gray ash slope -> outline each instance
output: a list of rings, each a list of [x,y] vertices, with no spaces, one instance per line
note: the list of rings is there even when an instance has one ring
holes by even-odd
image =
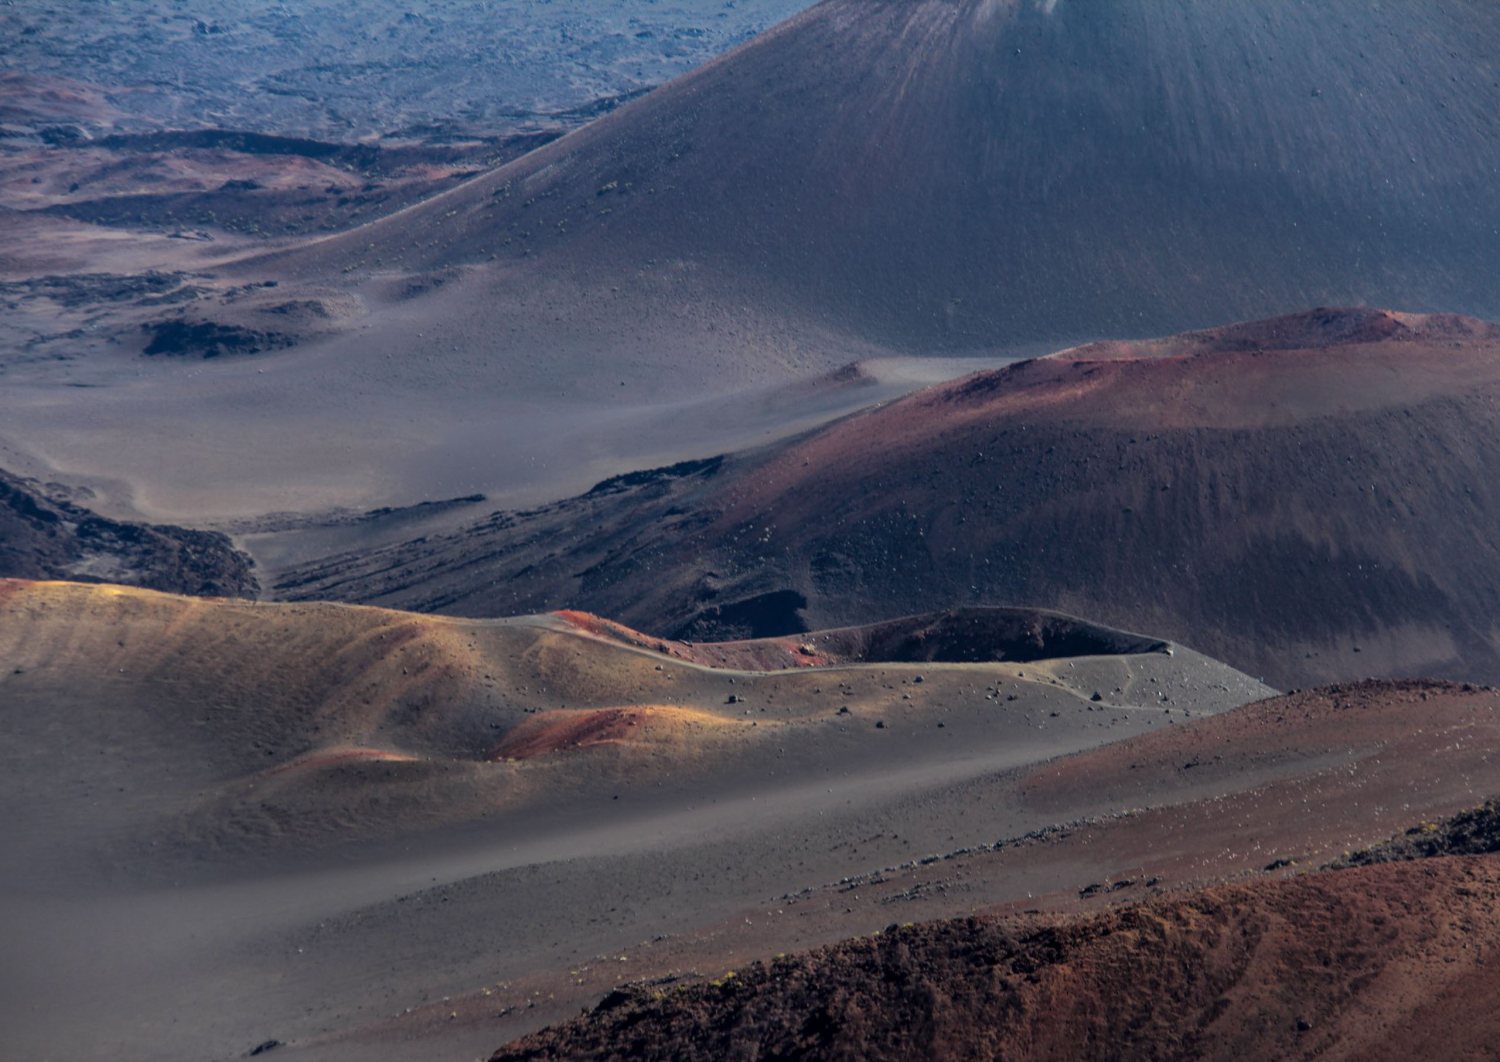
[[[613,305],[588,325],[603,334],[656,298],[721,310],[718,336],[705,330],[697,342],[756,355],[724,334],[773,313],[814,330],[909,351],[966,350],[1085,338],[1158,334],[1322,305],[1383,305],[1500,316],[1500,297],[1490,279],[1500,267],[1500,7],[1478,0],[1374,6],[1353,0],[1314,3],[1015,0],[828,0],[747,45],[545,148],[420,206],[258,267],[311,276],[477,264],[488,270],[499,305],[535,284],[571,283]]]

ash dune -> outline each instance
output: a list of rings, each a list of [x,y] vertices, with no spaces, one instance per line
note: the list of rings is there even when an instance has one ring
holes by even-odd
[[[0,395],[0,445],[23,455],[31,474],[95,488],[95,508],[112,519],[180,523],[242,534],[244,547],[271,566],[324,555],[330,546],[308,546],[301,531],[325,523],[324,537],[366,546],[382,539],[338,532],[349,512],[416,508],[439,500],[483,494],[506,506],[532,506],[569,496],[616,475],[789,438],[868,405],[1008,359],[876,359],[807,378],[705,391],[690,396],[570,397],[558,385],[540,393],[484,382],[502,359],[488,351],[469,359],[420,345],[390,359],[373,343],[351,360],[332,347],[286,346],[297,337],[336,326],[350,314],[350,301],[332,288],[305,299],[278,288],[230,284],[210,291],[166,338],[182,355],[142,358],[116,350],[96,362],[57,363],[18,373]],[[129,342],[142,350],[153,338],[142,328],[159,316],[129,305]],[[188,275],[165,275],[165,289],[189,295],[204,284]],[[206,350],[223,347],[232,355],[203,360]],[[99,286],[114,287],[119,277],[104,277]],[[192,460],[178,460],[190,443]]]
[[[1005,662],[1026,662],[1095,656],[1127,656],[1171,652],[1172,647],[1159,640],[1106,628],[1064,615],[1028,609],[991,607],[958,609],[790,637],[704,643],[671,642],[650,637],[599,617],[573,612],[559,613],[578,628],[626,644],[645,647],[710,666],[773,670],[778,668],[902,662],[911,663],[989,664]]]
[[[502,514],[454,534],[305,565],[275,577],[276,592],[481,615],[577,605],[655,633],[704,639],[822,627],[961,602],[1049,607],[1184,641],[1282,687],[1377,674],[1500,678],[1500,648],[1495,625],[1500,556],[1484,528],[1500,513],[1493,475],[1500,380],[1500,330],[1476,319],[1367,310],[1321,310],[1162,340],[1086,346],[942,385],[843,420],[792,443],[642,480],[629,490],[579,498],[525,514]]]
[[[122,587],[0,581],[6,697],[36,710],[12,725],[10,759],[19,813],[37,844],[47,844],[63,808],[39,798],[64,780],[86,802],[119,782],[134,796],[94,815],[78,814],[79,849],[156,838],[200,861],[336,845],[594,800],[610,785],[692,787],[716,772],[723,778],[786,777],[883,761],[896,753],[877,731],[920,725],[933,733],[901,740],[927,746],[935,768],[964,725],[946,714],[965,689],[963,716],[972,725],[988,719],[1014,740],[1044,703],[1060,722],[1034,740],[1036,755],[1163,724],[1162,689],[1200,711],[1221,710],[1263,692],[1265,687],[1189,650],[1059,616],[976,610],[780,640],[704,646],[661,642],[577,612],[483,622],[332,605],[275,605],[163,595]]]

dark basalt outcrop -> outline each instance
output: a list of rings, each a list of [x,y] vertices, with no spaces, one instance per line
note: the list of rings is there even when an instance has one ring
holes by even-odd
[[[254,596],[259,590],[249,557],[237,550],[226,535],[165,525],[136,524],[107,519],[70,500],[48,492],[44,485],[0,471],[0,577],[115,583],[169,592],[213,596]]]

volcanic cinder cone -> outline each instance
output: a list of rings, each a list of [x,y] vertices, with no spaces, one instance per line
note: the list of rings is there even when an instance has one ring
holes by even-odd
[[[416,208],[294,254],[285,264],[306,276],[483,265],[464,314],[555,328],[563,346],[592,344],[595,357],[692,336],[691,348],[770,366],[835,338],[921,352],[1163,333],[1323,305],[1369,304],[1500,316],[1500,196],[1500,8],[1486,0],[1414,3],[1112,0],[828,0],[751,44],[552,145]]]

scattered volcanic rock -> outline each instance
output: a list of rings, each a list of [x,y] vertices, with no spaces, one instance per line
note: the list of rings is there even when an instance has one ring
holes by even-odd
[[[1476,855],[1500,852],[1500,801],[1490,800],[1481,805],[1439,822],[1425,822],[1410,828],[1402,835],[1376,846],[1355,852],[1338,862],[1337,866],[1359,866],[1448,855]]]
[[[65,498],[50,495],[41,484],[0,471],[0,577],[106,582],[193,595],[226,596],[254,596],[259,588],[249,557],[235,549],[228,537],[222,534],[162,525],[132,524],[106,519]]]
[[[1479,857],[1382,866],[1225,887],[1033,928],[980,917],[899,928],[807,954],[753,965],[707,984],[667,991],[632,985],[609,994],[590,1014],[515,1042],[492,1055],[492,1062],[622,1058],[1077,1058],[1210,1059],[1485,1055],[1500,1034],[1500,981],[1487,971],[1484,959],[1500,941],[1493,914],[1500,901],[1500,858]]]
[[[726,638],[783,634],[966,602],[1047,607],[1186,643],[1283,688],[1372,675],[1428,674],[1459,679],[1500,680],[1500,545],[1478,530],[1500,523],[1500,485],[1489,472],[1500,460],[1500,328],[1477,320],[1368,310],[1323,310],[1156,341],[1092,345],[969,377],[847,419],[786,446],[728,457],[708,473],[658,479],[524,513],[501,514],[461,532],[320,562],[281,575],[277,592],[477,615],[578,606],[669,637]]]

